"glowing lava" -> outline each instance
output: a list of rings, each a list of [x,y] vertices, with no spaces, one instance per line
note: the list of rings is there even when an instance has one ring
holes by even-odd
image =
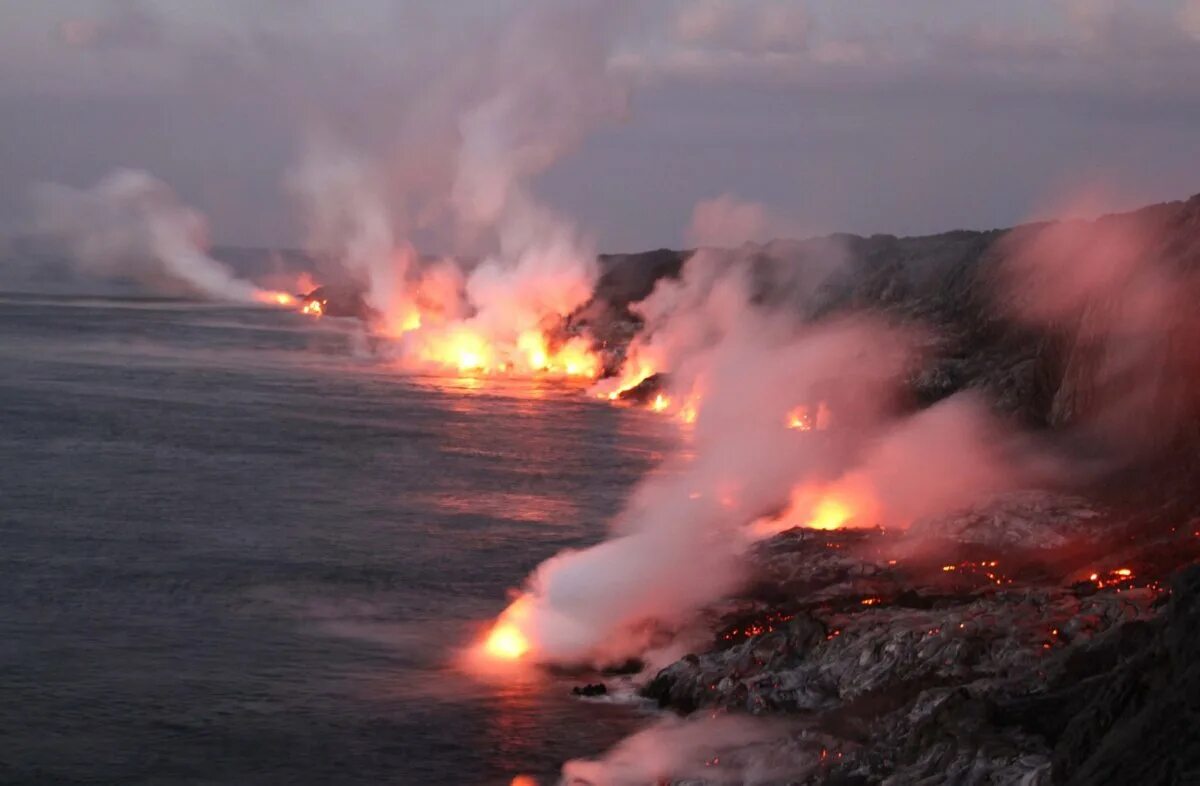
[[[493,627],[484,644],[484,651],[493,658],[504,660],[517,660],[529,650],[528,641],[522,632],[512,624],[500,622]]]
[[[523,628],[531,613],[529,596],[520,596],[503,611],[490,630],[478,649],[487,660],[510,662],[519,660],[531,650],[531,643]]]
[[[756,538],[765,538],[796,527],[827,531],[850,527],[872,526],[878,516],[879,506],[867,485],[852,478],[834,486],[824,487],[812,485],[804,485],[793,489],[787,506],[781,513],[756,520],[750,526],[751,535]]]
[[[1098,589],[1131,587],[1135,578],[1134,571],[1129,568],[1119,568],[1101,572],[1094,572],[1088,575],[1087,580],[1093,584]]]
[[[810,431],[813,427],[812,419],[809,415],[807,407],[799,406],[789,412],[787,416],[787,428],[802,431]]]
[[[836,530],[844,526],[854,515],[853,509],[843,501],[834,497],[825,497],[820,500],[813,509],[811,516],[805,526],[812,529],[823,530]]]
[[[266,304],[288,307],[293,306],[296,302],[296,298],[288,293],[278,291],[258,290],[253,296],[255,301]]]
[[[464,324],[437,329],[423,329],[420,314],[414,319],[411,315],[405,325],[411,322],[419,359],[425,365],[453,371],[465,376],[481,376],[496,375],[582,379],[593,379],[600,374],[601,363],[588,341],[580,336],[572,337],[558,344],[552,344],[544,333],[534,330],[522,332],[513,343],[492,340],[483,332]]]
[[[824,402],[820,402],[814,411],[806,405],[797,406],[788,412],[785,418],[785,425],[790,429],[802,431],[823,430],[829,427],[830,419],[830,411]]]
[[[313,299],[315,300],[310,300],[301,308],[301,312],[312,316],[319,317],[323,315],[325,306],[327,301],[322,301]]]

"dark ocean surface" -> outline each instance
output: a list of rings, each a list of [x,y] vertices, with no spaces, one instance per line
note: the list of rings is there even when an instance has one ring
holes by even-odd
[[[631,704],[585,702],[569,696],[578,679],[548,676],[512,684],[481,683],[455,666],[456,653],[505,605],[505,591],[560,548],[596,542],[632,485],[671,449],[670,428],[648,413],[612,409],[560,385],[406,377],[366,351],[353,326],[287,313],[180,302],[0,296],[0,784],[507,784],[520,773],[550,784],[564,759],[598,753],[645,722],[645,711]]]

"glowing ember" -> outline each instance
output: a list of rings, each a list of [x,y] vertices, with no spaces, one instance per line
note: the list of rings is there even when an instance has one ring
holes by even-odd
[[[670,399],[660,393],[658,393],[650,405],[650,409],[656,412],[664,412],[670,405]]]
[[[728,628],[720,634],[720,639],[729,642],[740,642],[775,630],[794,618],[794,615],[782,612],[771,612],[758,619]]]
[[[319,317],[323,315],[325,306],[327,301],[314,300],[310,300],[301,308],[301,312],[312,316]]]
[[[1095,585],[1096,589],[1115,588],[1133,587],[1135,576],[1134,571],[1129,568],[1118,568],[1102,572],[1094,572],[1088,575],[1087,581]]]
[[[1011,579],[1006,577],[997,569],[999,564],[998,560],[985,560],[981,561],[963,561],[953,564],[948,564],[941,566],[942,573],[956,573],[963,576],[965,580],[973,579],[1000,586],[1013,583]]]

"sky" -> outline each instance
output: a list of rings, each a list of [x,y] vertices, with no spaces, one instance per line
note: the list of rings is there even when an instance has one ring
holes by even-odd
[[[521,79],[538,89],[519,92],[525,125],[514,138],[495,142],[540,199],[573,221],[604,251],[640,250],[698,241],[695,217],[717,204],[734,223],[731,235],[805,235],[836,231],[906,234],[1004,226],[1043,215],[1078,190],[1101,191],[1106,209],[1188,197],[1200,188],[1200,0],[904,0],[658,0],[654,2],[549,0],[209,0],[193,3],[145,0],[0,0],[0,232],[21,233],[32,225],[31,191],[41,182],[87,187],[118,167],[144,169],[207,217],[210,239],[225,244],[301,247],[312,237],[294,187],[314,149],[335,149],[369,169],[388,194],[393,223],[424,247],[448,243],[436,227],[457,156],[497,154],[461,145],[474,111]],[[558,102],[540,126],[539,89]],[[538,6],[554,20],[521,28]]]

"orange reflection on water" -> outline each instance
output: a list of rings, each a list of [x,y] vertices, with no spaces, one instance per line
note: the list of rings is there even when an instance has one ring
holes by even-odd
[[[556,523],[574,520],[578,513],[578,508],[574,501],[568,498],[528,492],[510,491],[495,491],[483,489],[464,489],[455,491],[435,492],[417,497],[419,504],[426,505],[441,513],[465,515],[475,514],[496,517],[514,521]]]

